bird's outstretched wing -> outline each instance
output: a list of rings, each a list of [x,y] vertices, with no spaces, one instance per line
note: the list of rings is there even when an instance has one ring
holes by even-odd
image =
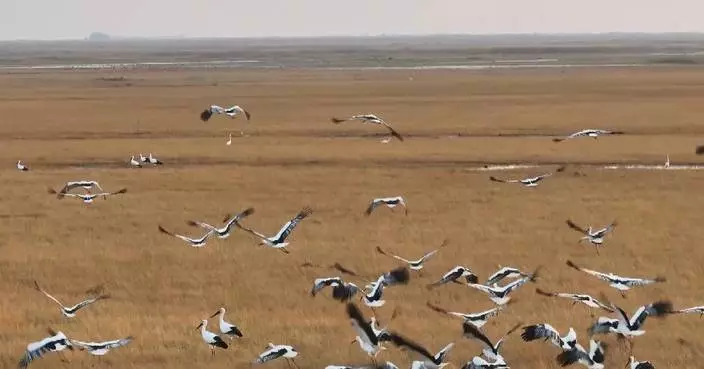
[[[63,308],[64,307],[62,303],[57,299],[48,293],[40,287],[37,281],[34,281],[34,285],[35,289],[41,292],[61,307]]]
[[[339,124],[346,121],[351,120],[348,118],[342,118],[332,117],[331,120],[331,122],[335,124]]]
[[[338,262],[337,262],[331,267],[345,274],[347,274],[353,276],[358,276],[358,274],[350,269],[347,268],[343,266]]]
[[[391,135],[395,137],[401,141],[404,141],[404,138],[396,131],[386,123],[382,121],[382,125],[388,129]]]
[[[295,217],[293,218],[283,226],[279,232],[274,238],[275,239],[281,242],[285,240],[295,228],[298,224],[301,221],[314,212],[310,207],[306,207],[297,213]]]
[[[211,113],[210,109],[206,109],[202,111],[200,115],[200,119],[204,122],[206,122],[211,118],[212,114],[212,111]]]
[[[588,231],[584,228],[579,226],[569,219],[567,221],[566,219],[566,224],[572,229],[577,231],[585,235],[589,235]]]

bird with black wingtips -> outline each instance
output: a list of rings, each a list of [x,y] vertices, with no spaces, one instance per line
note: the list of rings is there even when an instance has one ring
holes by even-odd
[[[600,317],[589,329],[590,335],[601,333],[615,333],[621,337],[627,338],[632,345],[632,343],[629,338],[642,335],[646,333],[642,328],[648,316],[660,318],[664,318],[673,311],[672,304],[669,300],[659,300],[647,305],[640,306],[630,318],[622,309],[613,303],[612,306],[617,315],[617,319],[612,319],[604,317]]]
[[[101,191],[104,191],[100,185],[97,181],[91,180],[80,180],[78,181],[70,181],[65,184],[59,191],[55,191],[51,188],[52,193],[56,193],[58,198],[62,198],[66,194],[77,188],[82,188],[86,190],[90,190],[96,188]]]
[[[463,284],[457,280],[463,276],[467,283],[478,283],[478,278],[468,267],[462,266],[457,266],[452,269],[446,273],[437,281],[433,283],[427,285],[427,288],[433,288],[450,282],[459,284]]]
[[[380,205],[384,205],[393,210],[397,206],[402,206],[404,209],[404,213],[408,216],[408,207],[405,199],[401,196],[396,196],[394,197],[376,198],[372,200],[368,206],[365,211],[365,215],[368,216]]]
[[[573,133],[563,138],[554,138],[552,142],[559,142],[580,137],[591,137],[596,139],[600,136],[605,135],[621,135],[625,133],[622,131],[613,131],[598,129],[586,129]]]
[[[489,179],[494,182],[505,183],[519,183],[527,187],[536,187],[546,178],[551,177],[554,173],[545,173],[540,175],[532,177],[521,179],[500,179],[494,176],[490,176]],[[558,172],[562,171],[558,169]]]
[[[421,345],[400,335],[395,334],[390,336],[390,341],[396,345],[396,346],[410,350],[418,354],[422,357],[422,360],[415,360],[412,364],[411,369],[440,369],[451,363],[444,361],[446,360],[450,350],[454,347],[454,343],[449,343],[437,353],[434,355]]]
[[[424,262],[437,253],[441,249],[446,246],[449,242],[446,238],[439,247],[424,254],[420,259],[414,260],[408,260],[397,255],[389,254],[380,247],[378,245],[376,249],[377,252],[383,255],[388,256],[401,261],[408,264],[410,269],[419,271],[423,269]]]
[[[479,356],[474,356],[471,361],[467,362],[461,369],[510,369],[505,360],[501,355],[497,355],[496,359],[490,361],[483,358]]]
[[[478,328],[480,328],[485,325],[490,318],[497,316],[503,310],[503,306],[498,306],[494,308],[484,311],[476,313],[462,313],[449,311],[432,304],[429,301],[425,304],[431,309],[437,312],[444,314],[453,316],[458,317],[463,319],[463,324],[471,324]]]
[[[219,325],[220,333],[226,335],[231,341],[235,337],[243,337],[241,330],[235,325],[228,322],[224,320],[224,316],[226,312],[226,308],[222,307],[209,317],[212,318],[219,315]]]
[[[50,336],[39,341],[29,343],[26,348],[26,350],[18,365],[19,369],[26,369],[30,363],[42,357],[46,354],[52,352],[56,352],[60,355],[62,351],[66,349],[73,350],[73,347],[70,341],[63,332],[59,331],[57,332],[50,328],[48,330]],[[66,361],[65,360],[62,356],[62,361]]]
[[[537,288],[536,292],[540,295],[548,297],[556,297],[561,298],[568,299],[573,301],[572,305],[579,303],[581,303],[589,307],[594,308],[602,309],[611,312],[615,311],[611,307],[591,296],[586,294],[560,293],[550,292]],[[591,310],[590,313],[593,317],[593,313]]]
[[[521,278],[529,276],[529,274],[521,271],[517,268],[511,267],[500,267],[500,269],[498,270],[487,279],[485,285],[494,285],[506,278]]]
[[[289,345],[275,345],[272,343],[268,343],[265,351],[260,354],[253,364],[261,364],[273,360],[280,358],[284,358],[286,361],[289,368],[291,368],[291,362],[297,368],[299,368],[297,363],[295,361],[295,357],[297,357],[299,353],[296,349]]]
[[[291,219],[286,223],[282,227],[277,234],[271,237],[268,237],[258,232],[243,226],[238,221],[234,221],[236,226],[253,235],[260,239],[259,245],[265,245],[288,254],[290,252],[285,248],[290,244],[285,241],[287,238],[300,222],[305,219],[313,213],[313,209],[307,206],[301,210]]]
[[[357,334],[355,341],[359,343],[360,348],[368,354],[371,358],[372,362],[376,365],[375,357],[383,348],[380,344],[379,338],[372,328],[370,322],[366,320],[357,306],[353,303],[348,303],[346,306],[346,311],[351,323]]]
[[[503,286],[494,285],[490,286],[474,283],[467,283],[467,286],[486,293],[491,301],[498,305],[506,305],[511,299],[510,294],[528,282],[536,282],[539,272],[542,267],[538,267],[534,272],[525,277],[513,281]]]
[[[634,369],[655,369],[655,366],[649,361],[637,361],[633,355],[631,351],[629,358],[629,359],[625,367],[625,368]]]
[[[351,299],[358,291],[358,287],[353,283],[346,282],[340,277],[325,277],[315,279],[310,293],[312,297],[316,296],[318,292],[324,288],[329,286],[333,288],[333,298],[341,302],[345,302]]]
[[[42,293],[57,304],[60,308],[61,313],[67,318],[71,318],[75,317],[77,312],[83,308],[98,301],[110,298],[110,295],[104,294],[99,294],[96,296],[91,297],[70,307],[65,306],[57,299],[40,287],[37,281],[34,281],[34,286],[36,290]]]
[[[224,225],[220,228],[214,226],[204,222],[195,220],[188,220],[186,223],[191,226],[197,226],[207,230],[213,231],[220,239],[227,239],[230,235],[236,223],[244,219],[254,213],[254,208],[250,207],[236,214],[230,215],[231,214],[226,215],[223,221]]]
[[[600,229],[592,230],[594,229],[590,226],[587,228],[582,227],[573,222],[573,221],[569,219],[565,222],[570,228],[579,232],[585,235],[577,242],[587,241],[594,245],[597,255],[599,254],[599,247],[603,244],[605,235],[610,232],[614,229],[618,222],[614,221],[608,225]]]
[[[93,203],[96,198],[101,197],[104,199],[107,199],[107,197],[127,193],[127,188],[123,188],[117,191],[111,192],[93,193],[89,193],[91,192],[81,194],[73,193],[66,193],[62,194],[57,192],[50,187],[47,191],[51,194],[56,194],[59,199],[66,197],[71,197],[79,199],[83,201],[83,203],[88,204]]]
[[[570,326],[568,333],[563,337],[561,337],[558,331],[549,324],[545,323],[541,323],[539,324],[535,324],[523,327],[523,332],[521,333],[521,337],[524,341],[528,342],[540,339],[545,341],[549,341],[554,345],[563,350],[571,350],[578,346],[576,331]]]
[[[199,238],[192,238],[175,233],[167,230],[162,226],[158,224],[158,228],[160,232],[165,234],[182,240],[189,244],[192,247],[200,248],[205,246],[207,239],[213,235],[215,231],[211,230],[207,231],[204,235]]]
[[[523,323],[518,323],[506,332],[496,343],[492,343],[490,339],[478,328],[471,324],[463,324],[463,335],[465,338],[478,340],[485,346],[481,353],[489,360],[496,360],[501,357],[500,350],[505,339],[520,327]]]
[[[201,335],[203,340],[209,347],[211,351],[211,355],[215,356],[215,347],[223,349],[227,349],[228,345],[222,338],[215,334],[207,330],[207,326],[208,322],[207,320],[203,319],[200,324],[196,328],[196,330],[200,329]]]
[[[235,118],[239,114],[243,114],[248,122],[251,118],[251,114],[249,112],[238,105],[235,105],[228,108],[224,108],[220,106],[216,105],[212,105],[201,112],[200,117],[203,122],[207,122],[213,114],[223,114],[231,118]]]
[[[590,340],[590,349],[588,352],[578,347],[571,350],[564,351],[556,357],[556,360],[560,366],[565,367],[577,363],[584,365],[589,369],[602,369],[604,368],[606,344],[594,340]]]
[[[622,296],[625,298],[625,292],[629,290],[633,287],[650,285],[650,284],[666,282],[666,278],[661,276],[657,276],[653,278],[635,278],[618,276],[612,273],[605,273],[596,271],[578,266],[570,260],[567,260],[566,264],[572,268],[582,272],[586,273],[604,281],[608,282],[610,286],[620,291]]]
[[[110,350],[125,346],[133,340],[133,336],[129,336],[124,338],[107,341],[99,342],[87,342],[76,340],[70,339],[71,344],[83,351],[88,351],[89,354],[97,356],[101,356],[107,354]]]
[[[339,118],[335,117],[331,118],[331,122],[335,124],[339,124],[348,121],[359,121],[365,124],[371,124],[380,125],[386,128],[392,136],[396,138],[400,141],[404,141],[404,138],[385,121],[377,116],[373,114],[362,114],[360,115],[355,115],[345,118]]]

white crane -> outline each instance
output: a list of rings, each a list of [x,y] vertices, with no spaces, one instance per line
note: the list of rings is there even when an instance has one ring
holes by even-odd
[[[589,307],[594,308],[599,308],[611,312],[615,311],[613,309],[604,303],[593,297],[589,295],[585,294],[560,293],[548,292],[537,287],[536,291],[539,295],[550,297],[556,297],[568,299],[573,301],[573,305],[577,303],[581,303]]]
[[[143,164],[148,164],[150,160],[141,153],[138,154],[139,158],[139,162]]]
[[[230,235],[233,229],[233,226],[238,222],[254,213],[254,208],[251,207],[246,209],[239,213],[232,215],[229,214],[225,216],[224,220],[223,220],[225,224],[220,228],[214,226],[204,222],[193,220],[188,220],[186,224],[193,226],[197,226],[202,228],[206,230],[212,231],[221,239],[227,239]]]
[[[530,275],[516,268],[510,267],[500,267],[500,269],[488,278],[485,284],[488,285],[494,285],[506,278],[522,278]]]
[[[491,175],[489,179],[492,181],[502,183],[519,183],[527,187],[535,187],[539,185],[541,181],[553,175],[553,173],[544,173],[544,174],[533,177],[526,178],[522,179],[500,179]],[[565,168],[563,165],[556,170],[556,172],[563,172]]]
[[[446,238],[441,245],[436,249],[428,252],[423,255],[420,259],[414,260],[408,260],[399,256],[391,254],[386,253],[381,247],[377,246],[376,251],[383,255],[388,256],[401,261],[408,264],[408,265],[411,270],[415,270],[419,271],[423,269],[423,263],[438,252],[438,251],[444,247],[448,244],[448,240]]]
[[[496,360],[501,357],[500,351],[503,343],[506,338],[520,327],[521,323],[514,326],[505,333],[496,343],[492,343],[490,339],[478,328],[470,324],[463,325],[463,334],[465,338],[478,340],[485,346],[481,353],[489,360]]]
[[[57,332],[51,329],[48,329],[50,336],[39,341],[28,343],[26,350],[18,365],[19,369],[26,369],[31,362],[40,358],[50,352],[55,352],[59,353],[67,348],[73,350],[70,340],[65,335],[63,332]]]
[[[65,306],[57,299],[48,293],[43,289],[39,285],[37,281],[34,281],[34,286],[36,290],[42,293],[57,304],[60,308],[61,313],[68,318],[73,318],[79,310],[87,306],[96,302],[104,299],[108,299],[111,295],[103,294],[99,294],[96,296],[91,297],[77,304],[70,307]]]
[[[101,342],[85,342],[71,339],[70,341],[73,346],[77,347],[82,350],[88,351],[91,355],[100,356],[107,354],[110,350],[125,346],[133,340],[133,336],[129,336],[124,338]]]
[[[89,180],[80,180],[78,181],[70,181],[65,184],[58,192],[55,191],[52,193],[56,193],[58,198],[59,198],[77,188],[82,188],[86,190],[90,190],[96,188],[101,191],[104,191],[100,185],[97,181]]]
[[[199,238],[192,238],[178,234],[172,232],[167,230],[160,225],[159,224],[158,228],[160,232],[168,235],[182,240],[189,244],[192,247],[205,247],[207,239],[213,235],[215,231],[211,230],[207,231],[204,235]]]
[[[230,323],[224,320],[224,316],[226,311],[224,307],[222,307],[217,311],[209,317],[212,318],[219,315],[219,325],[220,333],[225,334],[231,341],[235,337],[243,337],[241,330],[237,326]]]
[[[633,287],[649,285],[650,284],[666,282],[666,278],[660,276],[650,279],[623,277],[610,273],[604,273],[580,267],[574,264],[572,261],[568,260],[567,265],[579,271],[586,273],[609,283],[610,286],[620,291],[623,297],[625,297],[625,291],[626,291]]]
[[[478,277],[468,268],[464,266],[456,266],[441,277],[441,279],[433,283],[426,285],[429,289],[440,285],[452,282],[454,283],[463,284],[457,279],[464,277],[467,283],[478,283]]]
[[[272,343],[268,343],[266,350],[260,354],[253,364],[260,364],[276,359],[280,358],[284,358],[287,362],[289,369],[291,366],[291,362],[297,368],[299,368],[294,359],[299,354],[296,349],[289,345],[275,345]]]
[[[415,352],[421,356],[423,360],[416,360],[412,362],[411,369],[440,369],[451,363],[445,362],[450,350],[454,347],[454,343],[449,343],[434,355],[425,348],[417,343],[398,335],[393,335],[390,340],[397,346],[408,349]]]
[[[153,165],[163,165],[163,162],[156,158],[152,156],[152,153],[149,153],[148,160],[149,163]]]
[[[21,163],[22,162],[18,160],[16,166],[19,171],[29,171],[29,167]]]
[[[612,319],[604,317],[600,317],[595,324],[589,328],[590,335],[601,333],[612,333],[629,338],[646,334],[642,328],[648,316],[652,316],[662,318],[672,312],[672,302],[665,300],[661,300],[650,304],[639,307],[630,318],[620,307],[613,305],[613,309],[617,312],[617,319]]]
[[[284,240],[286,239],[299,223],[301,221],[310,215],[314,211],[309,207],[305,207],[297,213],[295,217],[294,217],[284,224],[277,234],[271,237],[268,237],[251,229],[242,226],[239,222],[234,222],[238,227],[261,239],[259,245],[265,245],[281,251],[288,254],[288,250],[284,249],[290,244]]]
[[[367,306],[373,309],[380,307],[384,305],[386,301],[382,299],[383,290],[384,286],[384,276],[380,276],[376,281],[367,286],[369,291],[362,295],[362,300],[365,304]]]
[[[556,142],[561,142],[570,139],[581,137],[591,137],[595,139],[602,135],[620,135],[625,133],[621,131],[611,131],[599,129],[586,129],[571,134],[563,138],[554,138],[553,141]]]
[[[595,230],[590,226],[587,228],[582,227],[576,224],[572,221],[568,219],[566,223],[570,228],[579,232],[585,235],[578,242],[587,241],[594,245],[596,251],[598,255],[599,252],[598,247],[602,245],[604,241],[604,237],[615,228],[618,222],[615,221],[603,228]]]
[[[79,199],[83,201],[83,203],[88,204],[92,203],[96,198],[101,197],[106,200],[108,196],[112,196],[126,193],[128,189],[124,188],[117,191],[113,192],[89,193],[91,192],[81,194],[75,193],[66,193],[62,194],[58,192],[51,188],[47,190],[51,194],[56,194],[59,199],[61,199],[64,197],[70,197]]]
[[[400,140],[400,141],[404,141],[404,138],[396,131],[386,122],[382,119],[375,115],[371,114],[364,114],[362,115],[355,115],[345,118],[339,118],[335,117],[331,118],[331,122],[335,124],[339,124],[348,121],[359,121],[365,124],[373,124],[380,125],[386,128],[392,136]]]
[[[196,330],[200,329],[201,335],[204,342],[209,346],[211,351],[211,355],[215,356],[215,347],[223,349],[227,349],[228,345],[222,338],[215,334],[207,330],[208,321],[204,319],[196,328]]]
[[[604,369],[605,353],[605,346],[599,341],[590,340],[590,348],[589,352],[579,348],[577,348],[563,352],[557,356],[556,361],[562,366],[568,366],[575,363],[579,363],[585,366],[589,369]]]
[[[321,290],[325,287],[330,286],[334,289],[332,294],[333,298],[341,302],[345,302],[349,300],[358,292],[357,284],[345,282],[341,277],[328,277],[326,278],[319,278],[315,279],[313,287],[310,292],[313,297]]]
[[[489,319],[498,315],[503,309],[503,307],[499,306],[488,310],[477,313],[462,313],[449,311],[427,302],[427,306],[431,309],[437,312],[461,318],[463,319],[463,324],[471,324],[478,328],[480,328],[486,324]]]
[[[226,141],[226,145],[229,146],[231,146],[232,142],[232,133],[230,132],[228,136],[228,140]]]
[[[654,365],[651,362],[647,361],[637,361],[631,352],[631,355],[629,356],[629,360],[625,367],[627,368],[634,369],[655,369]]]
[[[571,350],[577,347],[581,348],[577,342],[577,336],[575,330],[570,326],[568,333],[563,337],[561,337],[558,331],[549,324],[545,323],[537,324],[523,327],[523,331],[521,337],[524,341],[528,342],[540,339],[547,341],[549,340],[552,344],[563,350]]]
[[[401,196],[394,196],[396,197],[377,198],[373,199],[370,203],[365,211],[365,215],[369,216],[377,207],[383,204],[392,209],[399,205],[403,207],[406,215],[408,214],[408,208],[405,199]]]
[[[206,122],[210,119],[213,114],[223,114],[231,118],[235,118],[239,114],[243,114],[248,122],[251,118],[251,114],[249,112],[238,105],[235,105],[228,108],[224,108],[220,106],[216,105],[212,105],[201,112],[200,117],[202,121]]]
[[[528,282],[535,282],[537,278],[540,267],[531,274],[525,277],[513,281],[503,286],[489,286],[473,283],[468,283],[467,286],[481,291],[487,294],[494,303],[498,305],[504,305],[508,303],[511,298],[509,294]]]
[[[376,364],[375,356],[384,349],[380,343],[379,338],[372,328],[370,323],[364,317],[356,305],[352,303],[348,303],[346,307],[346,311],[351,323],[357,334],[355,341],[359,343],[361,349],[367,353],[371,358],[372,362]]]
[[[136,160],[135,159],[133,154],[130,159],[129,163],[131,167],[142,168],[142,166],[140,162]]]

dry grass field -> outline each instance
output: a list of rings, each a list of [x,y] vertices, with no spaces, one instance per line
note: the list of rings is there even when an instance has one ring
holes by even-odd
[[[450,244],[429,261],[421,275],[413,271],[410,285],[385,290],[387,304],[377,312],[384,324],[396,307],[401,313],[389,326],[435,352],[451,341],[456,343],[449,360],[459,367],[481,351],[479,343],[462,338],[460,321],[434,313],[425,306],[428,301],[455,311],[478,312],[493,306],[484,294],[460,285],[446,285],[429,292],[424,286],[456,265],[470,266],[482,281],[500,264],[529,269],[545,266],[537,284],[527,284],[513,295],[516,301],[484,327],[493,340],[514,325],[548,322],[562,332],[573,326],[587,346],[586,328],[593,322],[586,307],[536,296],[534,288],[597,295],[602,291],[631,314],[638,306],[665,297],[678,308],[704,304],[701,196],[703,172],[684,170],[658,171],[601,170],[594,163],[662,163],[668,153],[673,163],[702,163],[693,147],[704,142],[704,76],[699,68],[664,68],[485,71],[393,70],[382,71],[278,70],[87,72],[8,73],[0,75],[0,200],[0,295],[0,361],[3,368],[15,367],[28,342],[43,338],[49,325],[78,340],[107,340],[134,334],[136,341],[101,358],[77,351],[66,353],[71,364],[62,364],[55,354],[31,364],[36,368],[247,368],[268,342],[290,344],[298,349],[300,368],[322,368],[329,364],[364,364],[369,358],[351,341],[355,336],[342,305],[331,299],[329,290],[312,299],[308,293],[315,278],[339,274],[325,267],[337,262],[371,277],[399,265],[374,251],[379,246],[412,259],[450,239]],[[699,339],[704,322],[695,314],[648,320],[645,336],[636,338],[635,356],[663,368],[699,368],[704,348]],[[249,235],[237,231],[227,240],[213,239],[201,250],[159,233],[156,225],[194,236],[201,232],[186,225],[188,218],[218,223],[225,214],[253,206],[257,211],[244,223],[265,233],[274,232],[306,204],[316,211],[291,234],[290,255],[261,247]],[[238,324],[246,336],[212,357],[195,326],[222,306],[228,307],[227,320]],[[523,343],[517,333],[505,341],[504,355],[513,368],[556,368],[557,349],[544,342]],[[566,259],[594,269],[635,277],[665,275],[668,283],[631,290],[625,300],[604,283],[566,267]],[[75,179],[97,179],[107,191],[127,187],[127,194],[87,205],[73,199],[58,200],[46,190]],[[75,319],[64,319],[54,304],[31,287],[34,280],[67,304],[80,301],[88,288],[102,283],[113,298],[81,310]],[[566,218],[599,226],[616,219],[620,222],[598,257],[590,246],[576,244],[580,235],[566,227]],[[381,115],[408,139],[381,144],[382,131],[355,123],[332,125],[329,117],[371,112]],[[569,164],[566,170],[533,189],[488,181],[488,176],[527,176],[554,169],[557,164]],[[201,110],[211,104],[229,105],[237,103],[252,111],[251,123],[216,116],[205,124],[198,119]],[[549,138],[586,127],[625,130],[627,135],[553,143]],[[362,214],[372,197],[405,195],[410,214],[382,208],[367,218]],[[544,168],[499,172],[468,171],[485,163],[543,162]],[[166,163],[163,167],[131,169],[126,162],[137,153],[152,153]],[[622,368],[628,355],[610,335],[607,367]],[[378,357],[406,368],[414,357],[391,346]],[[13,166],[20,158],[33,170],[19,173]],[[224,144],[229,129],[235,133],[231,147]],[[284,362],[270,362],[267,367],[285,367]],[[301,268],[305,261],[324,267]],[[208,329],[218,332],[215,317]],[[360,286],[369,281],[349,279]]]

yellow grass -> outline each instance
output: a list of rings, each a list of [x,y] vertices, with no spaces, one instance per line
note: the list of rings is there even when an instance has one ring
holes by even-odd
[[[363,364],[369,360],[357,345],[348,344],[355,336],[341,304],[331,300],[329,290],[313,299],[308,295],[314,278],[338,275],[333,270],[300,267],[305,261],[326,266],[337,262],[372,277],[399,264],[374,252],[376,245],[413,259],[448,239],[451,243],[428,262],[422,276],[414,272],[410,286],[386,289],[387,305],[377,311],[384,324],[397,306],[402,314],[389,327],[436,351],[451,341],[456,343],[449,360],[459,367],[481,351],[479,343],[462,338],[460,321],[437,314],[424,305],[428,301],[455,311],[475,312],[493,307],[486,295],[454,284],[428,292],[423,286],[457,265],[469,266],[484,280],[500,264],[529,269],[544,265],[542,279],[515,292],[515,302],[484,328],[493,340],[515,324],[548,322],[563,332],[573,325],[586,346],[586,329],[593,321],[585,307],[538,297],[534,288],[598,295],[602,290],[629,312],[658,298],[670,298],[677,308],[704,303],[704,289],[701,284],[701,171],[606,171],[576,164],[534,189],[490,182],[487,177],[533,175],[552,168],[503,172],[466,171],[485,162],[599,163],[624,161],[660,164],[668,153],[673,162],[702,163],[692,152],[702,142],[704,75],[693,69],[653,69],[645,70],[514,71],[477,73],[464,71],[330,71],[126,72],[126,81],[104,81],[105,73],[69,72],[0,75],[0,146],[2,195],[0,257],[0,359],[3,367],[14,367],[28,342],[43,338],[49,326],[80,340],[105,340],[134,334],[135,342],[100,359],[80,352],[69,353],[70,367],[159,368],[246,367],[268,342],[294,345],[301,354],[298,361],[302,368],[321,368],[329,364]],[[212,239],[204,249],[195,249],[157,232],[157,224],[180,233],[200,234],[184,222],[194,218],[218,224],[225,214],[253,206],[257,210],[245,223],[265,233],[272,233],[306,204],[316,211],[291,234],[290,255],[259,247],[249,235],[237,232],[225,241]],[[645,323],[646,335],[636,339],[635,355],[660,367],[695,368],[702,353],[698,316],[674,316]],[[238,324],[246,336],[212,358],[194,327],[221,306],[228,307],[227,320]],[[557,349],[543,342],[523,343],[517,333],[505,342],[504,355],[515,368],[555,368]],[[59,201],[45,190],[78,179],[97,179],[107,191],[127,187],[127,194],[87,206],[71,198]],[[566,259],[591,268],[633,277],[666,275],[668,283],[631,290],[625,300],[606,284],[566,267]],[[82,310],[72,321],[63,318],[54,304],[32,288],[33,279],[67,304],[80,301],[88,288],[102,283],[113,297]],[[566,218],[599,226],[616,219],[621,223],[598,256],[564,225]],[[330,124],[329,117],[371,112],[381,115],[409,139],[382,145],[383,130],[354,123]],[[589,127],[625,130],[629,135],[552,144],[549,137],[495,137],[498,133],[558,135]],[[229,105],[239,103],[253,113],[251,124],[216,116],[204,124],[197,116],[209,104]],[[362,214],[372,197],[404,195],[409,203],[409,216],[382,207],[368,218]],[[152,152],[166,163],[160,168],[128,169],[129,155]],[[379,356],[406,368],[415,357],[391,347]],[[627,355],[609,336],[608,366],[624,366]],[[61,366],[55,354],[32,364],[35,368]],[[23,174],[13,168],[19,158],[33,169]],[[232,146],[224,146],[228,130],[235,131]],[[475,137],[447,138],[458,133]],[[351,278],[360,286],[369,281]]]

